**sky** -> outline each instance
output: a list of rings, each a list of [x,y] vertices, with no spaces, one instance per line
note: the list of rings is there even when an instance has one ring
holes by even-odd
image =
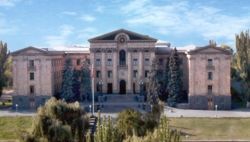
[[[30,46],[51,48],[59,46],[69,46],[76,45],[87,46],[90,38],[122,28],[150,36],[157,39],[170,42],[172,47],[179,47],[189,45],[204,46],[208,44],[210,39],[216,41],[218,45],[222,44],[226,44],[234,48],[235,44],[235,34],[239,33],[243,30],[247,30],[250,26],[250,0],[0,0],[0,40],[7,43],[10,51],[13,51]]]

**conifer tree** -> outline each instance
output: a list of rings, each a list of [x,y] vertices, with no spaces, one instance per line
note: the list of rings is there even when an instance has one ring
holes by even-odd
[[[176,48],[172,51],[169,61],[169,65],[168,80],[169,80],[168,85],[169,94],[168,99],[168,103],[170,106],[174,106],[177,102],[177,98],[178,98],[181,92],[182,88],[181,72],[180,68],[179,57]]]
[[[90,72],[89,63],[86,61],[84,61],[83,64],[81,71],[81,77],[80,92],[81,100],[84,100],[84,98],[86,99],[90,99],[91,91],[91,79]]]
[[[3,88],[6,84],[6,77],[5,73],[8,68],[8,66],[6,65],[8,61],[9,53],[7,47],[7,43],[5,43],[3,44],[1,40],[0,45],[0,97],[2,94]]]
[[[80,80],[79,79],[80,75],[80,71],[74,69],[73,74],[73,84],[72,84],[74,96],[73,99],[75,101],[79,101],[80,99]]]
[[[63,73],[62,89],[61,95],[61,99],[63,99],[68,102],[73,101],[74,96],[73,89],[73,70],[71,59],[67,58],[65,61],[65,63]]]

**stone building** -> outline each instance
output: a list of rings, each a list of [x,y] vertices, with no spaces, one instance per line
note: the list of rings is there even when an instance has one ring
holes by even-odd
[[[148,75],[152,64],[152,60],[155,59],[159,62],[159,70],[164,69],[165,63],[173,49],[171,48],[169,43],[165,43],[157,42],[157,39],[130,31],[124,29],[120,29],[106,34],[89,39],[90,46],[88,51],[78,52],[52,51],[30,47],[12,53],[14,61],[13,63],[14,85],[15,93],[14,102],[22,106],[29,107],[31,103],[36,106],[41,104],[49,97],[59,92],[61,87],[63,63],[66,56],[75,60],[74,68],[79,68],[78,66],[81,61],[86,59],[90,59],[90,63],[95,67],[95,79],[94,88],[95,94],[100,93],[114,95],[135,95],[140,93],[141,89],[146,89],[148,81]],[[215,104],[220,109],[231,109],[230,78],[230,66],[231,56],[230,52],[222,48],[218,47],[204,46],[206,47],[198,47],[188,50],[177,50],[181,60],[181,64],[183,85],[183,91],[188,95],[188,102],[185,107],[195,109],[214,109]]]

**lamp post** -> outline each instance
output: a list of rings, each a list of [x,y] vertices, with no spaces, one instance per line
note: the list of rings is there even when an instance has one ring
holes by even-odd
[[[218,105],[215,105],[216,116],[215,114],[216,118],[217,117],[217,113]]]
[[[140,89],[140,94],[142,97],[143,93],[143,87],[144,83],[143,80],[141,80],[139,81]]]
[[[100,92],[102,96],[103,90],[102,92],[103,88],[102,90],[103,86],[103,81],[101,79],[99,82],[100,88]]]
[[[16,110],[16,115],[17,117],[18,108],[18,104],[15,104]]]

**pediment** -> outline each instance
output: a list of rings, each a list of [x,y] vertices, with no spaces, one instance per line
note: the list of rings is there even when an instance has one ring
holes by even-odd
[[[34,54],[46,54],[47,52],[45,50],[33,47],[28,47],[23,49],[10,53],[13,55],[19,55]]]
[[[149,35],[144,35],[130,31],[123,29],[118,29],[120,30],[116,30],[102,35],[89,39],[89,42],[98,41],[109,41],[116,40],[116,36],[119,34],[126,34],[129,38],[131,40],[139,40],[154,41],[156,42],[157,40],[153,38],[148,36]]]
[[[188,52],[190,54],[226,54],[230,55],[231,53],[231,52],[223,48],[219,47],[216,47],[207,46],[203,47],[199,47],[195,49]]]

